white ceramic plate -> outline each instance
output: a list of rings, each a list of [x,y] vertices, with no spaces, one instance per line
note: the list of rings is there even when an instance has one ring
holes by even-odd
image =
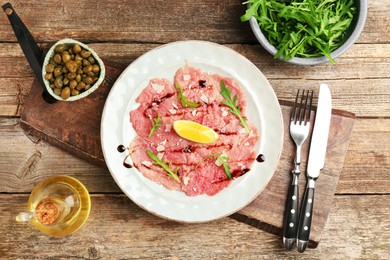
[[[106,163],[115,181],[125,194],[138,205],[148,211],[161,217],[182,222],[204,222],[227,216],[241,209],[255,199],[271,179],[276,169],[282,149],[283,135],[283,123],[281,110],[275,94],[268,81],[256,66],[243,56],[229,48],[213,43],[201,41],[180,41],[167,44],[152,50],[141,56],[126,68],[115,83],[111,90],[104,107],[101,125],[101,137],[102,147]],[[257,154],[265,155],[265,163],[254,162],[250,171],[243,176],[235,180],[226,188],[216,195],[212,196],[204,195],[193,197],[189,197],[182,192],[169,190],[158,184],[147,179],[134,168],[128,169],[123,166],[125,154],[117,151],[119,145],[128,146],[136,135],[129,118],[129,112],[137,106],[135,99],[147,85],[150,79],[163,77],[172,80],[177,69],[184,66],[186,62],[191,66],[197,67],[205,72],[218,73],[235,79],[245,91],[248,103],[247,108],[247,117],[259,128],[260,140],[256,148]]]

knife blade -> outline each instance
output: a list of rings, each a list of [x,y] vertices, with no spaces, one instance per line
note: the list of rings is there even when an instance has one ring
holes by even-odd
[[[332,103],[331,95],[329,87],[325,84],[321,84],[320,88],[315,120],[314,127],[311,139],[307,168],[307,184],[300,212],[297,237],[297,249],[300,253],[304,252],[308,244],[309,240],[312,218],[315,184],[318,177],[325,164],[326,152],[328,140],[331,117]]]

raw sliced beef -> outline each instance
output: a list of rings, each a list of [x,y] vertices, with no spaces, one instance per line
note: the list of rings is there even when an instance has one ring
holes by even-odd
[[[229,112],[229,107],[223,104],[224,98],[221,94],[221,80],[230,89],[232,98],[237,94],[237,102],[241,110],[241,114],[245,116],[246,106],[245,93],[233,79],[216,74],[205,73],[199,69],[187,65],[178,69],[173,78],[173,83],[167,79],[152,79],[136,100],[139,104],[138,108],[130,112],[130,120],[138,135],[131,143],[129,149],[134,166],[147,178],[160,184],[168,189],[184,191],[188,196],[194,196],[205,194],[212,196],[228,186],[235,179],[248,172],[256,156],[255,147],[259,139],[257,128],[251,122],[247,120],[249,132],[241,125],[237,116]],[[217,141],[211,144],[201,144],[184,139],[177,135],[172,126],[176,120],[190,120],[209,127],[219,134]],[[154,164],[153,160],[147,155],[146,150],[153,152],[159,159],[167,164],[172,171],[176,171],[180,181],[174,180],[161,166]],[[182,88],[184,96],[189,100],[199,104],[197,108],[184,107],[179,99],[176,84]],[[161,126],[149,138],[152,121],[159,113],[161,120]],[[223,156],[229,158],[226,162],[230,168],[232,179],[229,179],[218,157]]]

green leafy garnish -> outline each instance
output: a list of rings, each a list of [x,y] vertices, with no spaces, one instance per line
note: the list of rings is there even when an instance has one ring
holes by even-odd
[[[214,153],[204,158],[196,165],[195,170],[206,160],[208,159],[217,158],[222,165],[224,169],[226,175],[229,179],[233,179],[232,178],[230,170],[230,167],[227,162],[229,159],[227,156],[219,154],[220,153]]]
[[[231,173],[230,171],[230,167],[227,162],[229,159],[228,157],[224,155],[220,155],[217,160],[220,160],[222,163],[222,165],[225,171],[226,176],[230,179],[232,179]]]
[[[231,96],[231,92],[230,89],[226,87],[225,83],[222,79],[220,83],[221,87],[221,94],[224,98],[225,99],[222,103],[230,108],[229,111],[231,113],[237,116],[240,121],[240,124],[245,128],[247,132],[249,132],[249,128],[246,122],[246,118],[241,115],[241,109],[240,105],[237,104],[237,100],[238,98],[236,94],[232,100]]]
[[[249,0],[242,4],[252,4],[241,17],[241,21],[248,21],[252,16],[256,18],[260,28],[270,44],[274,46],[277,50],[274,58],[282,58],[285,60],[289,60],[296,56],[305,58],[325,56],[333,63],[330,53],[339,47],[343,42],[345,34],[351,23],[356,12],[354,5],[354,0]]]
[[[175,85],[178,91],[178,98],[181,103],[183,107],[187,107],[196,108],[200,106],[201,105],[197,103],[189,100],[188,99],[183,93],[183,90],[178,82],[175,82]]]
[[[152,164],[158,165],[164,169],[168,174],[168,176],[172,177],[175,180],[179,182],[180,182],[180,180],[177,174],[178,170],[177,168],[173,171],[166,163],[166,162],[158,158],[159,157],[152,152],[153,151],[147,150],[146,151],[147,155],[153,160],[154,160],[154,163]]]
[[[220,156],[220,155],[219,153],[216,153],[212,154],[204,158],[202,158],[202,160],[198,163],[194,169],[196,170],[203,162],[209,159],[216,158]]]
[[[152,135],[153,137],[154,132],[158,130],[160,127],[162,123],[161,116],[159,112],[157,112],[158,114],[156,118],[152,118],[152,120],[151,118],[152,124],[149,135],[148,134],[149,139]]]

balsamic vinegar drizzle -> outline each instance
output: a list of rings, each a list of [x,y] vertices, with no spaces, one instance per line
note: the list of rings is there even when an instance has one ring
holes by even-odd
[[[261,163],[265,161],[265,156],[263,154],[259,154],[256,159],[257,161],[257,162]]]
[[[247,168],[245,168],[241,170],[236,170],[232,172],[231,171],[231,175],[233,179],[237,179],[238,177],[242,176],[251,170]],[[230,180],[227,176],[224,178],[220,178],[213,181],[212,180],[212,184],[220,183],[221,182],[226,181],[230,181]]]
[[[206,85],[206,80],[199,80],[198,83],[201,88],[204,88]]]
[[[119,145],[117,148],[118,152],[122,153],[125,152],[126,149],[124,145]]]
[[[183,151],[185,153],[191,153],[193,151],[193,147],[192,146],[188,146],[184,148]]]
[[[131,168],[134,167],[130,164],[126,162],[126,161],[129,156],[129,154],[127,155],[126,156],[123,161],[123,166],[127,168]],[[127,148],[123,145],[120,145],[117,147],[117,151],[121,153],[125,152]]]
[[[244,168],[244,169],[240,171],[238,170],[232,172],[231,174],[233,178],[234,179],[235,179],[247,173],[251,169]],[[265,156],[263,154],[259,154],[256,159],[257,162],[261,163],[265,161]],[[223,181],[227,181],[230,179],[226,178],[221,178],[223,179],[218,179],[212,182],[213,184],[218,183]]]
[[[175,94],[171,93],[169,93],[159,99],[158,100],[154,100],[150,105],[149,103],[148,109],[153,108],[151,107],[156,106],[158,105],[167,99],[173,96]]]
[[[232,173],[233,178],[237,178],[243,175],[249,171],[249,169],[244,169],[241,171],[236,171]],[[127,158],[131,155],[127,154],[123,161],[123,166],[127,168],[131,168],[134,167],[130,164],[126,162]],[[260,163],[265,161],[265,157],[263,154],[259,154],[256,159],[256,161]],[[125,152],[127,149],[124,145],[120,145],[117,147],[117,151],[121,153]],[[183,152],[187,153],[191,153],[193,148],[190,146],[183,148]],[[215,183],[221,182],[227,180],[229,179],[227,179],[222,179],[212,182]]]
[[[128,155],[127,155],[124,160],[123,162],[123,166],[127,168],[132,168],[132,165],[127,163],[126,164],[126,159],[130,156]]]

